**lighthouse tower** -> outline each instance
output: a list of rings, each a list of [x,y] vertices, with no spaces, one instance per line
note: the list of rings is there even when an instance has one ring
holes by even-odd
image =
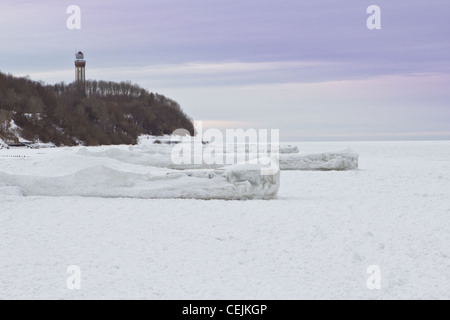
[[[76,54],[75,67],[75,81],[79,84],[85,84],[86,78],[85,69],[86,65],[86,61],[84,58],[84,54],[80,51]]]

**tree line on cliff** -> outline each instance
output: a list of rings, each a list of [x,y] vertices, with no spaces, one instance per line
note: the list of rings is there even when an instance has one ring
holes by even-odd
[[[193,134],[194,130],[192,119],[185,114],[178,103],[160,94],[151,93],[137,85],[127,82],[87,81],[82,88],[75,83],[69,84],[61,83],[53,85],[48,85],[25,78],[20,78],[0,73],[0,138],[6,141],[12,141],[17,140],[19,136],[25,140],[52,143],[58,146],[70,146],[82,144],[88,146],[126,144],[135,144],[139,135],[146,134],[159,135],[170,134],[175,130],[181,128],[186,129]]]

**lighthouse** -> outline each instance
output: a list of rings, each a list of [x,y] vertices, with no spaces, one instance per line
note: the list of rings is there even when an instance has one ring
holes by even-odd
[[[86,66],[86,61],[84,58],[84,54],[80,51],[76,54],[75,67],[75,79],[76,83],[84,85],[86,80],[85,68]]]

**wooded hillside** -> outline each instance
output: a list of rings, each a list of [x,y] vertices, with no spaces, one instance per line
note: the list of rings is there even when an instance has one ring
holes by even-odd
[[[71,146],[81,144],[89,146],[120,144],[135,144],[139,135],[144,134],[150,134],[157,135],[170,134],[175,130],[181,128],[187,129],[193,134],[194,130],[192,121],[183,111],[178,103],[159,94],[150,93],[137,85],[126,82],[119,83],[102,81],[86,81],[86,91],[82,90],[74,84],[66,84],[48,85],[25,78],[19,78],[0,73],[0,139],[12,142],[20,138],[30,141],[40,141],[46,143],[53,143],[58,146]]]

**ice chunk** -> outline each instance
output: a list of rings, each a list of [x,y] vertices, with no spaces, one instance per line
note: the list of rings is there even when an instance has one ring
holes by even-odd
[[[359,155],[351,150],[347,149],[339,152],[334,152],[315,154],[308,155],[292,154],[284,154],[280,155],[280,166],[281,170],[297,170],[312,171],[316,170],[319,171],[331,171],[335,170],[337,171],[354,170],[358,168],[359,159]]]
[[[0,186],[0,196],[23,196],[23,192],[22,192],[21,188],[12,186]]]
[[[86,148],[80,150],[77,154],[85,156],[102,157],[115,160],[126,163],[147,166],[182,170],[191,169],[217,169],[222,167],[228,153],[218,154],[215,156],[219,159],[223,159],[222,163],[205,163],[205,161],[198,163],[193,162],[189,163],[176,164],[172,161],[171,154],[173,148],[170,146],[153,146],[133,147],[128,150],[115,148],[111,148],[101,151],[91,151]],[[279,156],[281,170],[313,170],[337,170],[341,171],[348,170],[353,170],[358,168],[359,155],[349,149],[337,152],[330,152],[317,154],[303,155],[296,153],[299,149],[296,147],[285,146],[283,152]],[[242,154],[248,160],[259,157],[257,153],[256,155]],[[238,154],[235,154],[236,158],[240,158]]]
[[[296,146],[287,145],[285,146],[280,146],[279,152],[281,153],[279,154],[286,154],[299,153],[299,148]]]
[[[48,176],[42,177],[9,174],[0,172],[0,181],[10,187],[20,188],[25,196],[73,196],[96,197],[120,197],[154,199],[202,199],[209,200],[214,199],[235,200],[258,199],[272,199],[276,198],[280,184],[279,172],[273,175],[262,175],[261,165],[250,168],[236,168],[232,167],[214,170],[175,171],[171,170],[164,172],[157,170],[151,173],[143,174],[122,171],[103,166],[95,166],[80,170],[70,175],[55,177]]]

